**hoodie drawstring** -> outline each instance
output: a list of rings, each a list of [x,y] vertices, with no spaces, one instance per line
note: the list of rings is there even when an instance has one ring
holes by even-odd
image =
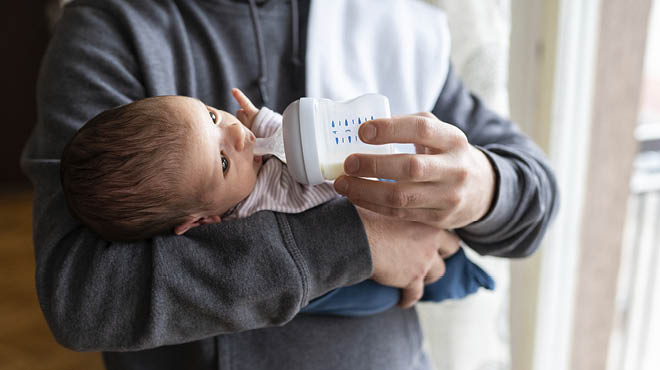
[[[266,64],[266,58],[262,32],[258,14],[258,8],[255,0],[249,0],[250,14],[254,33],[256,38],[259,67],[258,87],[262,100],[264,106],[268,106],[269,102],[267,93],[266,86],[268,80]],[[291,62],[296,72],[301,65],[299,41],[299,25],[298,0],[291,0],[291,17],[292,51]]]
[[[296,69],[302,65],[299,54],[299,27],[298,0],[291,0],[291,21],[292,27],[291,31],[292,35],[292,51],[291,62]]]
[[[260,22],[259,22],[257,5],[255,0],[249,0],[250,11],[253,28],[257,44],[258,58],[260,73],[258,79],[258,87],[264,106],[268,106],[268,100],[266,88],[267,77],[265,53],[265,47],[264,49],[263,39]]]

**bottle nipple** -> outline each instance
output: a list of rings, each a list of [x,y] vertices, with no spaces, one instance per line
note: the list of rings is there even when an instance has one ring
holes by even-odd
[[[254,155],[262,155],[269,154],[275,156],[283,162],[286,163],[286,160],[283,137],[282,128],[281,126],[277,128],[274,134],[266,138],[257,138],[255,142],[254,151]]]

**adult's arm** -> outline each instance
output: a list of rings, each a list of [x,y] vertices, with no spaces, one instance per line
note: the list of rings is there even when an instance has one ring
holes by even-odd
[[[374,155],[356,154],[349,156],[345,162],[346,175],[335,181],[335,189],[358,205],[383,214],[426,223],[437,227],[456,229],[457,234],[478,253],[509,257],[521,257],[532,253],[537,247],[557,207],[558,198],[556,181],[542,151],[510,121],[487,109],[478,98],[468,92],[450,68],[446,81],[432,114],[428,113],[373,120],[362,125],[358,131],[362,140],[373,144],[396,143],[415,143],[417,148],[417,154]],[[393,178],[396,183],[367,180],[363,177]]]
[[[36,281],[38,298],[47,321],[56,339],[62,344],[75,350],[135,350],[191,341],[213,335],[287,323],[311,299],[332,289],[367,279],[372,271],[369,247],[358,213],[346,200],[336,200],[301,214],[291,215],[261,212],[245,219],[200,227],[182,236],[167,235],[136,243],[112,243],[103,240],[72,217],[63,198],[59,176],[59,159],[64,145],[84,122],[101,111],[148,95],[141,80],[139,54],[120,31],[122,19],[93,8],[71,6],[64,14],[45,56],[38,84],[38,121],[22,156],[22,167],[34,185],[33,233],[36,258]]]
[[[478,97],[467,90],[452,68],[450,68],[446,83],[433,111],[440,120],[454,124],[464,132],[470,144],[479,148],[488,158],[495,171],[496,178],[495,191],[488,213],[480,220],[457,230],[456,233],[471,247],[481,254],[509,257],[523,257],[532,254],[537,248],[558,207],[559,193],[555,177],[543,151],[511,121],[488,109]]]

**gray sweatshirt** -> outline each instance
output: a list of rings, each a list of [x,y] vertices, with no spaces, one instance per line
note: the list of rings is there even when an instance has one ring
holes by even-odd
[[[300,214],[283,214],[266,211],[241,219],[196,228],[183,236],[166,235],[135,243],[109,243],[80,224],[68,211],[59,182],[59,159],[65,144],[82,124],[100,111],[147,96],[176,94],[191,96],[230,112],[238,108],[229,91],[238,86],[260,106],[265,104],[280,113],[288,103],[305,95],[305,48],[309,1],[262,1],[251,10],[246,2],[229,0],[169,0],[151,1],[79,0],[67,6],[45,55],[38,85],[38,121],[23,154],[22,167],[34,184],[34,234],[37,294],[46,319],[56,339],[64,346],[80,351],[103,351],[108,369],[393,369],[428,368],[421,351],[422,338],[415,310],[394,309],[371,317],[351,318],[298,315],[298,311],[311,300],[335,288],[368,279],[372,269],[367,239],[357,212],[345,199],[338,199]],[[455,123],[466,133],[470,142],[481,147],[495,164],[499,184],[492,208],[484,219],[456,232],[478,253],[510,257],[526,256],[535,250],[556,207],[557,192],[554,179],[541,151],[511,123],[487,110],[477,98],[468,93],[451,70],[433,112],[443,121]]]

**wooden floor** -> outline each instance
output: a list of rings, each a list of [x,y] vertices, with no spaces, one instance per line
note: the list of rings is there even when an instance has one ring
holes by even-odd
[[[31,238],[31,194],[27,191],[0,191],[0,370],[89,370],[104,369],[99,353],[79,353],[68,350],[56,343],[51,334],[43,317],[36,298],[34,276],[34,257]]]

